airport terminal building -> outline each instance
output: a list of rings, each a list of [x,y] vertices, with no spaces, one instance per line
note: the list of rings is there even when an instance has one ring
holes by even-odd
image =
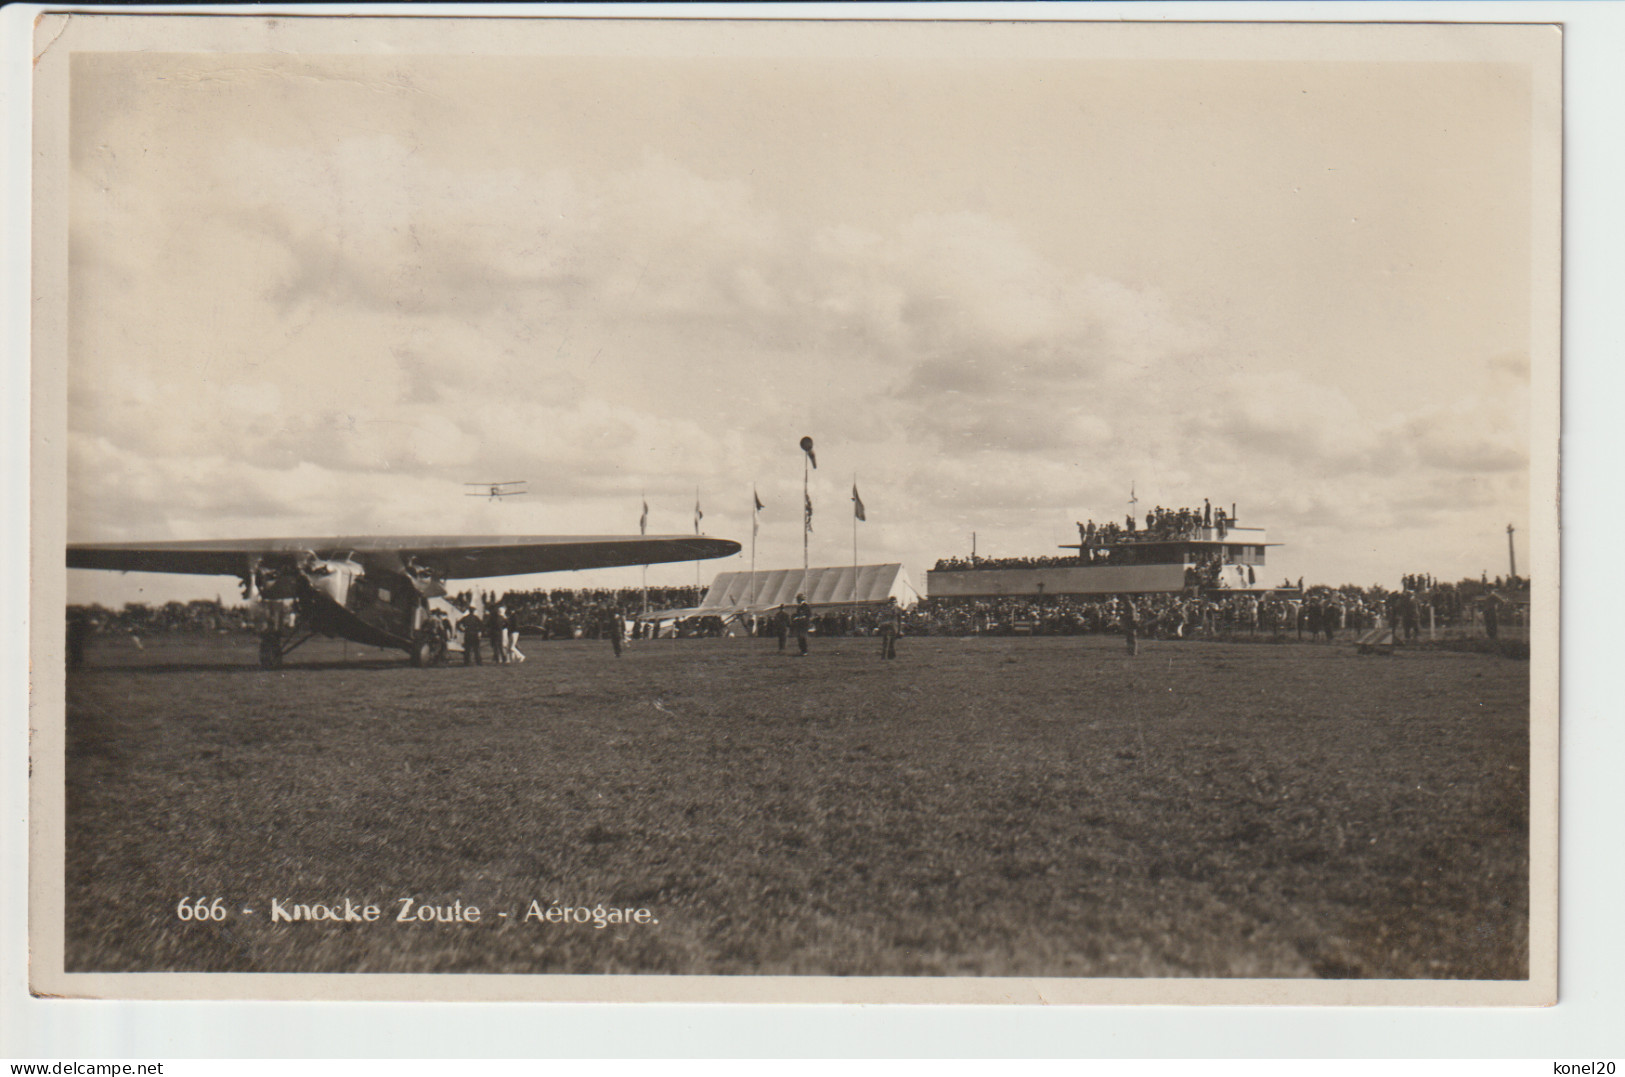
[[[1267,547],[1280,544],[1267,541],[1265,529],[1227,525],[1193,526],[1170,532],[1166,530],[1115,531],[1106,537],[1094,536],[1063,548],[1078,551],[1074,556],[1004,559],[945,559],[927,574],[927,592],[931,598],[959,597],[972,598],[1169,594],[1196,591],[1217,595],[1273,593],[1283,588],[1270,586],[1264,573]]]

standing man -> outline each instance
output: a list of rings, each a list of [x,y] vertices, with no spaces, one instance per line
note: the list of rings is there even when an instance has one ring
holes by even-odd
[[[896,640],[901,631],[900,611],[894,602],[883,611],[879,631],[882,641],[881,660],[896,659]]]
[[[1123,610],[1121,617],[1121,625],[1125,638],[1127,650],[1130,656],[1136,656],[1138,652],[1138,630],[1139,624],[1138,613],[1131,598],[1124,597]]]
[[[798,644],[798,657],[803,657],[808,654],[809,646],[808,640],[812,619],[812,610],[804,594],[798,594],[796,607],[791,617],[791,626],[795,632]]]
[[[503,608],[500,604],[492,608],[488,616],[487,629],[494,660],[497,664],[507,664],[507,631],[508,623]]]
[[[775,633],[778,641],[778,650],[781,654],[786,651],[789,625],[789,618],[785,607],[781,604],[775,612],[773,621]]]
[[[458,621],[458,626],[462,633],[463,641],[463,661],[465,666],[483,664],[481,653],[481,635],[484,627],[480,618],[471,606]]]
[[[440,609],[431,610],[425,624],[431,643],[431,662],[438,665],[445,662],[450,634],[450,628],[445,613]]]
[[[614,653],[617,658],[621,657],[623,647],[624,625],[624,620],[619,609],[611,607],[605,614],[606,620],[604,627],[610,639]]]
[[[1413,593],[1407,591],[1402,598],[1402,611],[1404,623],[1405,641],[1409,642],[1416,639],[1419,634],[1419,625],[1420,607]]]

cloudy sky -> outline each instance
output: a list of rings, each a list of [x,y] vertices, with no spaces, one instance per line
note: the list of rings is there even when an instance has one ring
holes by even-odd
[[[742,541],[746,554],[703,571],[745,567],[753,484],[764,502],[757,567],[800,564],[802,435],[816,439],[814,563],[850,563],[853,477],[869,510],[858,539],[863,562],[903,561],[919,585],[936,557],[968,553],[1040,556],[1075,538],[1074,520],[1122,517],[1132,484],[1145,507],[1233,503],[1274,541],[1269,576],[1391,585],[1414,570],[1449,578],[1506,571],[1506,524],[1529,529],[1532,143],[1529,71],[1514,64],[873,58],[856,49],[849,58],[393,56],[78,53],[72,58],[68,537],[80,541],[378,533],[635,533],[645,495],[652,533],[690,533],[697,490],[708,533]],[[72,574],[70,598],[231,594],[230,583]],[[531,494],[499,504],[463,496],[465,481],[528,479]],[[636,569],[543,580],[557,586],[635,583]],[[693,582],[692,565],[650,569],[650,582]]]

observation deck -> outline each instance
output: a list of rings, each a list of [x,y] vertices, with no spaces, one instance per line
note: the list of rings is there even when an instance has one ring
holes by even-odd
[[[943,560],[927,574],[927,594],[932,597],[979,597],[1138,594],[1187,592],[1262,593],[1277,590],[1262,581],[1267,548],[1282,544],[1269,542],[1264,528],[1240,526],[1227,520],[1221,525],[1130,530],[1109,525],[1074,544],[1063,544],[1058,548],[1075,552],[1067,557]]]

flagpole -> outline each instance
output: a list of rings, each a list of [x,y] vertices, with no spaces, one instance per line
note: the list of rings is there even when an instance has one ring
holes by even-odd
[[[804,453],[803,477],[804,510],[803,544],[804,549],[803,564],[803,574],[801,591],[806,593],[808,577],[810,572],[810,542],[812,511],[810,496],[810,468],[816,468],[813,440],[810,436],[804,436],[799,443]]]
[[[756,589],[757,585],[755,577],[756,563],[756,542],[758,526],[758,516],[755,506],[758,499],[753,485],[752,528],[751,541],[749,598],[748,602],[751,633],[753,639],[756,634],[756,615],[754,609],[756,598]]]
[[[856,586],[858,574],[857,570],[858,564],[858,498],[854,471],[853,476],[853,574],[851,588],[851,598],[852,606],[851,617],[853,634],[856,634],[857,620],[856,616],[857,598]]]

